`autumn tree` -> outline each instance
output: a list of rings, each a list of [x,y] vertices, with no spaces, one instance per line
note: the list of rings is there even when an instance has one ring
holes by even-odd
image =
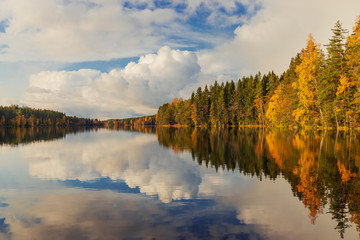
[[[304,126],[316,126],[322,124],[326,129],[327,123],[324,118],[320,99],[319,68],[321,67],[322,61],[319,44],[315,43],[314,39],[310,34],[307,43],[307,48],[302,50],[301,58],[302,62],[296,67],[296,71],[299,76],[298,81],[293,84],[294,88],[298,89],[299,104],[297,108],[293,113],[295,118],[299,125]]]
[[[291,111],[289,111],[291,108],[291,102],[292,100],[289,94],[289,93],[292,89],[290,84],[280,84],[272,96],[269,101],[268,106],[266,113],[266,117],[272,126],[282,126],[289,125],[291,122]]]

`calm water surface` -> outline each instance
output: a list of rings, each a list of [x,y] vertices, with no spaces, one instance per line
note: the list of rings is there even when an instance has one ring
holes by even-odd
[[[320,134],[267,131],[249,129],[245,130],[204,130],[163,128],[159,129],[115,130],[99,129],[88,131],[57,129],[0,129],[0,239],[342,239],[359,239],[360,209],[360,142],[357,134]]]

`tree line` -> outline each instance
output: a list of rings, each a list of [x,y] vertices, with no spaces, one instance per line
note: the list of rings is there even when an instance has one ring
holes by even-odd
[[[351,128],[360,126],[360,17],[358,17],[352,32],[349,36],[347,31],[338,20],[332,30],[332,36],[326,46],[326,54],[310,34],[305,48],[291,59],[288,69],[280,76],[271,71],[264,75],[260,73],[241,78],[236,82],[232,81],[220,84],[216,82],[211,86],[199,87],[196,92],[192,93],[191,98],[185,100],[175,98],[172,103],[166,103],[159,107],[156,117],[157,125],[214,126],[224,126],[253,125],[307,128]]]
[[[109,128],[122,129],[127,126],[138,126],[136,127],[143,126],[155,126],[156,122],[155,119],[155,115],[151,115],[149,116],[144,116],[131,118],[121,119],[111,119],[104,121],[104,126]]]
[[[86,118],[81,118],[74,116],[68,116],[64,113],[56,111],[51,110],[37,109],[26,107],[21,107],[17,105],[12,105],[10,106],[0,106],[0,127],[93,127],[98,126],[96,127],[118,128],[126,126],[153,126],[156,124],[155,119],[155,115],[130,118],[122,119],[116,119],[102,120]]]
[[[103,126],[103,122],[97,119],[81,118],[74,116],[67,116],[63,113],[51,110],[47,110],[37,109],[26,107],[20,107],[17,105],[13,105],[9,106],[0,106],[0,127],[78,127],[83,126],[87,127],[96,126]]]

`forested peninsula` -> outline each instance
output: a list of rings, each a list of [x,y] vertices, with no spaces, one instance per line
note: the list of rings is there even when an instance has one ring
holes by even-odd
[[[37,109],[26,107],[21,107],[17,105],[12,105],[10,106],[0,106],[0,127],[64,127],[76,127],[83,126],[87,127],[98,126],[103,126],[105,123],[97,119],[81,118],[74,116],[66,116],[66,114],[61,112],[51,110]]]
[[[13,105],[9,106],[0,106],[0,127],[99,127],[118,128],[124,126],[132,126],[155,125],[155,115],[138,117],[122,119],[116,119],[102,120],[86,118],[81,118],[74,116],[68,116],[64,113],[56,111],[51,110],[28,108],[30,107],[21,107],[17,105]]]
[[[339,20],[331,30],[333,34],[326,46],[326,55],[310,34],[305,48],[291,59],[289,67],[284,73],[279,76],[272,72],[263,75],[259,73],[254,76],[243,77],[236,82],[232,81],[219,84],[215,81],[213,85],[198,88],[196,92],[192,93],[191,98],[185,100],[175,98],[172,103],[166,103],[158,109],[156,121],[158,125],[181,125],[206,127],[207,126],[244,126],[255,125],[312,129],[317,128],[326,129],[330,128],[343,129],[360,127],[360,17],[358,17],[351,35],[343,28]]]

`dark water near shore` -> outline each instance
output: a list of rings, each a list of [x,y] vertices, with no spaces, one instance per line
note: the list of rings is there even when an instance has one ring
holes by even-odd
[[[198,129],[144,128],[115,130],[101,129],[0,129],[0,239],[342,239],[359,239],[360,209],[360,139],[358,133],[299,133],[249,129],[203,130]]]

